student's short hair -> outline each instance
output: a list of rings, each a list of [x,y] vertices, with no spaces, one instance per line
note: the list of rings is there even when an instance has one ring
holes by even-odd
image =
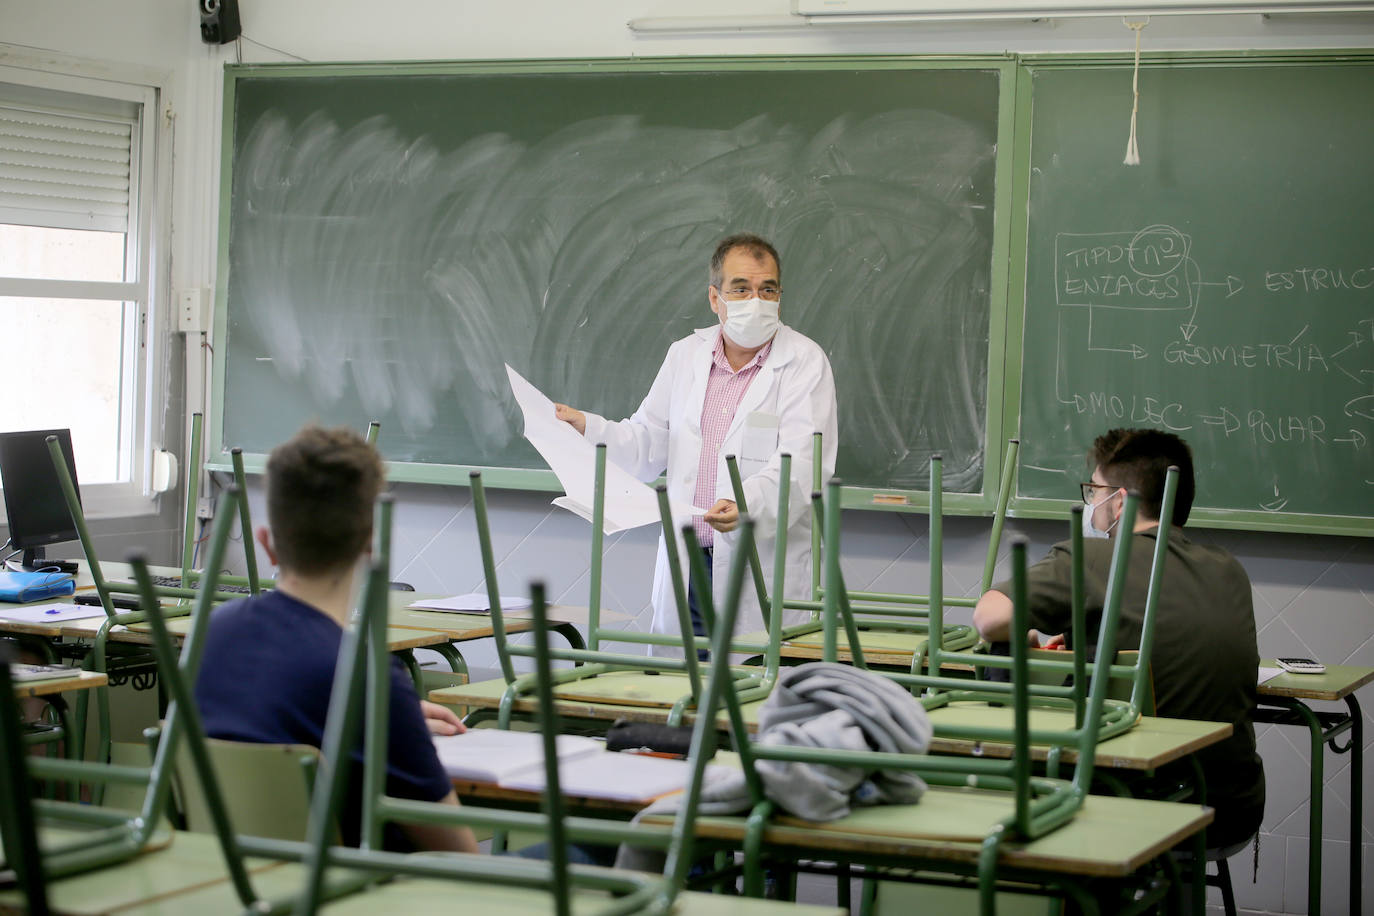
[[[311,424],[272,451],[267,462],[266,489],[268,518],[280,568],[315,576],[353,563],[366,547],[372,534],[374,506],[384,481],[384,469],[376,450],[361,435],[346,427],[327,429]]]
[[[709,273],[709,284],[720,290],[723,280],[723,263],[729,253],[737,249],[743,249],[760,260],[770,256],[774,261],[779,274],[778,279],[781,283],[781,260],[775,247],[761,236],[750,233],[737,233],[727,237],[718,244],[710,260]]]
[[[1179,477],[1173,510],[1172,524],[1182,526],[1188,520],[1195,493],[1195,479],[1191,452],[1186,442],[1173,433],[1147,428],[1117,428],[1097,437],[1089,454],[1089,461],[1100,470],[1105,481],[1113,486],[1135,491],[1140,495],[1142,512],[1153,520],[1160,520],[1161,506],[1167,470],[1171,465],[1179,467]]]

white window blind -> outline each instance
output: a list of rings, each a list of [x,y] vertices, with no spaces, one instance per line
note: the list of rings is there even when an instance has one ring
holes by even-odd
[[[132,117],[126,119],[0,106],[0,223],[61,228],[129,232],[131,164],[134,154],[135,122]]]

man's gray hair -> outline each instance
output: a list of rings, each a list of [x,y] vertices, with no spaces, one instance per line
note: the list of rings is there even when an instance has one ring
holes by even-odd
[[[743,249],[762,261],[767,256],[772,258],[777,266],[779,283],[781,280],[781,260],[774,246],[761,236],[751,233],[736,233],[725,238],[717,246],[710,261],[709,272],[709,284],[720,290],[723,279],[723,262],[728,253],[736,249]]]

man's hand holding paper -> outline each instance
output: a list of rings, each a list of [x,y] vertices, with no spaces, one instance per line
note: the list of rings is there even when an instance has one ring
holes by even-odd
[[[524,417],[524,434],[552,469],[564,488],[566,496],[555,499],[553,503],[591,521],[594,501],[596,444],[588,441],[574,427],[574,415],[582,412],[553,402],[507,364],[506,369],[513,393]],[[606,468],[604,532],[609,533],[661,522],[655,491],[609,460]],[[684,524],[690,517],[707,514],[707,510],[672,500],[670,506],[675,525]]]

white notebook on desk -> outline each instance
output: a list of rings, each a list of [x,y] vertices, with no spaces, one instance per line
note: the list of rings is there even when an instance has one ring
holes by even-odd
[[[428,598],[420,599],[406,606],[410,609],[445,612],[482,614],[490,612],[490,602],[487,593],[470,593],[443,598]],[[501,608],[505,611],[514,611],[528,609],[532,602],[527,598],[500,596]]]
[[[684,789],[691,771],[688,761],[606,750],[603,740],[573,736],[560,736],[557,740],[560,788],[563,795],[628,802],[647,801]],[[440,759],[450,778],[495,784],[504,788],[540,793],[546,788],[542,736],[532,732],[512,732],[495,729],[474,729],[462,735],[434,738]]]
[[[450,778],[507,785],[507,780],[531,770],[542,773],[544,759],[542,737],[539,733],[485,729],[472,729],[462,735],[434,737],[434,742],[440,761]],[[557,746],[560,763],[605,752],[605,743],[592,738],[574,736],[559,736]]]

